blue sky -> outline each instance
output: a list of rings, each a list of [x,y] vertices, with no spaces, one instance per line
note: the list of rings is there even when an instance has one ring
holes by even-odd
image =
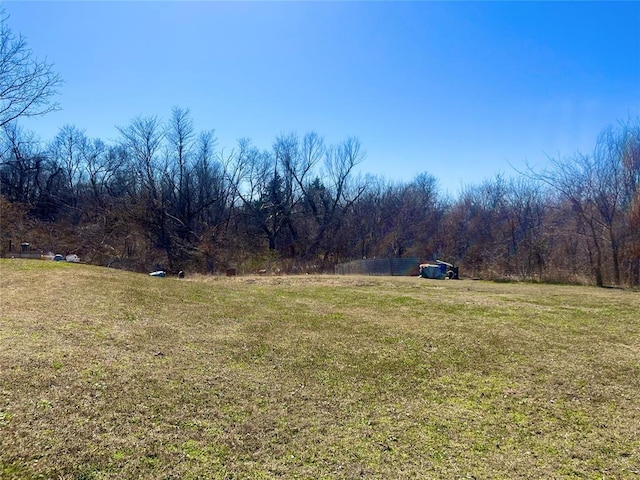
[[[24,35],[35,54],[54,63],[65,82],[58,99],[63,110],[23,124],[48,141],[64,123],[75,125],[92,137],[117,139],[116,125],[125,127],[135,115],[168,117],[173,106],[190,108],[197,130],[215,129],[219,146],[231,151],[240,137],[250,137],[260,148],[269,148],[279,133],[317,131],[330,144],[357,135],[367,156],[360,171],[404,182],[425,171],[436,176],[443,190],[455,195],[463,185],[477,184],[498,174],[515,175],[511,166],[544,165],[548,155],[555,157],[590,151],[600,130],[619,121],[640,116],[640,2],[261,2],[165,1],[111,2],[4,1],[11,29]]]

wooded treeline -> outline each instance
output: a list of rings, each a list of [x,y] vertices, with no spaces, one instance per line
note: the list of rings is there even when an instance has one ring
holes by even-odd
[[[187,109],[175,108],[166,122],[154,117],[139,117],[119,129],[117,141],[89,138],[76,126],[64,126],[50,142],[43,142],[12,121],[2,126],[0,145],[0,253],[5,255],[27,241],[37,250],[78,254],[84,262],[142,271],[160,268],[170,271],[222,272],[231,267],[248,273],[264,268],[285,273],[332,272],[336,263],[367,257],[416,257],[426,261],[438,258],[459,265],[462,277],[509,278],[616,285],[640,285],[640,123],[635,118],[604,130],[594,142],[594,151],[550,160],[547,170],[523,172],[510,178],[499,176],[466,187],[454,198],[442,194],[436,178],[426,172],[405,183],[357,173],[357,167],[364,159],[363,149],[355,137],[330,146],[317,133],[279,135],[266,150],[242,138],[232,150],[220,149],[213,131],[197,131]]]

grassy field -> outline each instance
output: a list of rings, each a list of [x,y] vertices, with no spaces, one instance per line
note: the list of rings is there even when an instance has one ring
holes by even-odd
[[[640,478],[640,292],[584,287],[431,280],[403,277],[197,277],[160,279],[133,273],[60,262],[0,259],[0,479],[84,479],[451,478],[502,479],[527,478]]]

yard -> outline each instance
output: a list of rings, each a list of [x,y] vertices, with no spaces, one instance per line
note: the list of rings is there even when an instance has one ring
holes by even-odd
[[[0,260],[0,479],[110,479],[425,478],[639,478],[640,465],[640,292],[572,286],[428,280],[414,277],[294,276],[157,278],[121,271],[68,263],[33,260]]]

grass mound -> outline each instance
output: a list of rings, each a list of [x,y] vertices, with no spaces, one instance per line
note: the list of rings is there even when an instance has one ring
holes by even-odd
[[[640,296],[633,292],[582,287],[435,281],[403,277],[339,277],[335,276],[154,278],[126,272],[75,264],[0,259],[0,478],[121,479],[218,478],[636,478],[640,473]]]

